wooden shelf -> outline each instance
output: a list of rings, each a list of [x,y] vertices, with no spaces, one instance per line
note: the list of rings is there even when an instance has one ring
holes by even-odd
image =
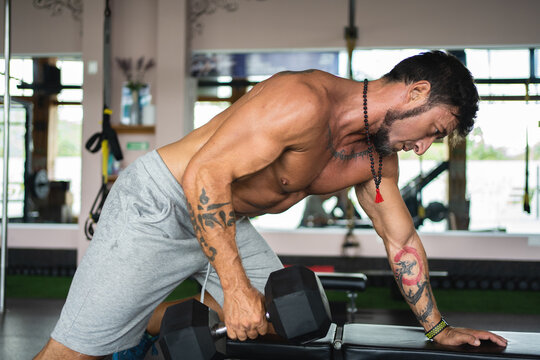
[[[155,126],[133,125],[115,125],[117,124],[110,126],[119,134],[154,134],[155,132]]]

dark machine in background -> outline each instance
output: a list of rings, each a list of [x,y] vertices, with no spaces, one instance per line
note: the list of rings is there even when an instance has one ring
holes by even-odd
[[[449,214],[448,207],[440,202],[431,202],[425,208],[422,199],[422,190],[442,173],[449,168],[449,162],[445,161],[440,163],[432,169],[426,174],[420,174],[408,182],[400,191],[403,199],[410,213],[413,220],[414,226],[417,229],[428,219],[434,222],[439,222],[447,218]],[[354,207],[346,191],[337,195],[337,203],[328,215],[321,205],[325,198],[309,198],[303,216],[300,226],[307,227],[321,227],[328,226],[349,227],[352,223],[354,228],[373,228],[370,219],[362,219],[360,214]]]
[[[439,202],[432,202],[426,207],[423,206],[422,199],[422,189],[442,173],[448,169],[449,165],[449,161],[443,161],[425,175],[421,174],[416,177],[406,184],[400,191],[403,199],[413,219],[414,225],[417,229],[422,225],[425,219],[428,219],[434,222],[440,222],[448,216],[448,208],[443,204]]]

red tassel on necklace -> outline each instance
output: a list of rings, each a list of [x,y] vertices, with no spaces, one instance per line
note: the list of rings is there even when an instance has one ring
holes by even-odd
[[[375,203],[380,203],[384,201],[379,189],[377,187],[376,192]]]

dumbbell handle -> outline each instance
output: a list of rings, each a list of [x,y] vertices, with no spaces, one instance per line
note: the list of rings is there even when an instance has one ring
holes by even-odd
[[[211,329],[211,335],[214,337],[221,337],[226,335],[227,333],[227,328],[224,326],[219,327],[217,325]],[[270,316],[268,312],[264,314],[266,315],[265,316],[268,322],[269,320],[270,322]]]

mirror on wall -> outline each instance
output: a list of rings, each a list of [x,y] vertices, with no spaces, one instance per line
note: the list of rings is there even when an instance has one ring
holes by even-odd
[[[8,215],[11,222],[36,223],[76,223],[80,212],[81,182],[81,169],[83,69],[82,61],[76,57],[23,57],[10,60],[10,92],[12,99],[12,105],[10,113],[10,143],[8,199]],[[3,77],[4,61],[0,58],[0,92],[4,91],[3,87],[4,81]],[[3,130],[3,112],[1,125]]]

